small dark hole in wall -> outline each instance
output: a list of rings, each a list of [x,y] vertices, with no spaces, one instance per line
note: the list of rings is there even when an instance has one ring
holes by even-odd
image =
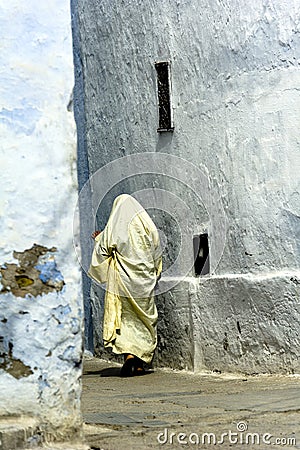
[[[237,321],[237,328],[239,333],[241,334],[241,329],[239,321]]]
[[[158,132],[169,131],[173,131],[174,129],[172,118],[171,95],[170,70],[170,63],[166,61],[164,62],[159,62],[155,63],[155,67],[157,72],[157,82],[158,98],[159,120]]]
[[[13,343],[11,342],[9,342],[8,345],[9,353],[8,351],[9,356],[12,356],[13,347]]]
[[[227,334],[226,332],[223,340],[223,347],[225,351],[227,351],[229,347],[229,343],[227,335]]]
[[[208,233],[197,235],[193,237],[194,259],[194,271],[196,276],[204,275],[208,274],[210,269],[209,264],[209,248]]]

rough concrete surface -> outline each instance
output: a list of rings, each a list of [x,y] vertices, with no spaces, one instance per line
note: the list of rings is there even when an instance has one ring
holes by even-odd
[[[22,449],[27,444],[34,441],[39,442],[38,438],[41,437],[36,435],[38,427],[36,420],[32,418],[11,416],[11,417],[0,418],[0,450],[11,450]]]
[[[79,441],[79,439],[71,441],[61,442],[48,442],[48,438],[41,432],[38,421],[32,417],[18,416],[14,416],[6,417],[8,416],[0,418],[0,450],[19,450],[23,449],[50,450],[89,450],[88,446]]]
[[[213,370],[231,372],[241,372],[251,374],[266,373],[291,374],[300,372],[299,334],[300,324],[299,298],[300,294],[300,271],[261,274],[261,275],[248,274],[216,276],[207,276],[198,278],[188,277],[169,291],[157,296],[156,301],[158,312],[158,344],[154,359],[154,366],[200,371]],[[119,360],[103,349],[102,338],[103,290],[94,285],[92,300],[94,319],[97,325],[94,330],[96,343],[95,350],[97,356]],[[169,282],[163,277],[159,282],[162,288]]]
[[[216,369],[229,372],[264,373],[300,373],[299,339],[300,319],[299,299],[300,295],[299,272],[287,273],[281,272],[277,273],[220,276],[199,279],[190,288],[190,299],[193,335],[195,349],[194,368],[198,370],[206,369],[211,370]]]
[[[300,381],[299,376],[255,376],[220,374],[209,372],[196,374],[191,372],[158,369],[143,376],[123,379],[119,377],[120,365],[93,358],[84,362],[82,409],[85,422],[84,431],[86,442],[94,449],[113,450],[130,449],[168,448],[235,449],[300,448],[300,397],[299,393]],[[210,433],[210,444],[206,433]],[[216,445],[212,444],[215,435]]]

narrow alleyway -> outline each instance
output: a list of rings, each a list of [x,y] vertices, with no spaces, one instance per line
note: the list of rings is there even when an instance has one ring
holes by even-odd
[[[197,374],[167,370],[156,370],[144,376],[124,379],[119,377],[120,365],[92,358],[86,361],[84,367],[82,409],[85,422],[84,430],[86,442],[94,449],[112,450],[133,449],[164,448],[239,449],[300,448],[300,377],[295,375],[287,376],[250,376],[222,374]]]

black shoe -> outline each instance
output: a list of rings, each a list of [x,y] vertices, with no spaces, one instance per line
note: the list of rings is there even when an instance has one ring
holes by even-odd
[[[131,377],[135,375],[135,358],[128,358],[124,363],[121,369],[120,374],[121,377]]]
[[[128,377],[144,375],[146,373],[142,365],[142,361],[139,358],[136,357],[132,358],[128,358],[123,365],[120,372],[120,376],[123,377]]]

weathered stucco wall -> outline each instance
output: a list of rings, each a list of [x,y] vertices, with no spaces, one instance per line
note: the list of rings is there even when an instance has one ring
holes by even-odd
[[[292,350],[288,342],[298,342],[300,317],[295,304],[299,296],[299,285],[289,279],[299,279],[300,245],[299,175],[300,159],[298,132],[300,109],[300,29],[300,1],[257,1],[252,4],[246,1],[135,1],[127,3],[112,1],[78,0],[76,5],[80,35],[80,57],[82,62],[85,117],[85,147],[91,175],[110,161],[125,155],[147,151],[162,152],[182,157],[195,165],[207,169],[211,183],[211,202],[220,199],[225,215],[226,240],[223,255],[214,273],[205,280],[191,279],[172,292],[158,298],[161,315],[160,336],[171,357],[163,357],[159,347],[158,361],[179,367],[214,368],[222,356],[221,370],[268,371],[299,370],[297,344]],[[132,192],[151,186],[170,190],[196,212],[198,219],[194,229],[187,229],[191,242],[193,234],[207,227],[211,248],[221,236],[212,232],[213,215],[208,218],[206,210],[190,191],[190,186],[169,179],[167,171],[163,178],[147,175],[134,177],[115,186],[102,209],[98,225],[105,223],[112,197],[121,191]],[[156,133],[158,125],[155,61],[166,60],[171,61],[172,93],[175,133]],[[238,336],[243,342],[244,353],[227,351],[233,347],[222,344],[225,334],[230,342],[230,324],[239,321],[233,312],[233,304],[237,305],[243,326]],[[170,223],[162,223],[161,227],[169,239],[165,255],[170,255],[178,243]],[[177,315],[186,318],[186,327],[193,327],[188,334],[172,333]],[[213,318],[217,304],[222,305],[214,319],[214,333],[210,332],[211,322],[201,322],[205,312]],[[268,311],[280,303],[275,320],[269,320]],[[191,352],[187,350],[187,362],[181,361],[191,333]],[[243,312],[243,305],[251,300],[252,306],[247,317]],[[245,321],[257,334],[243,333]],[[171,314],[167,307],[171,295],[175,306]],[[289,327],[285,314],[288,309],[294,327]],[[92,303],[99,301],[92,292]],[[228,277],[232,280],[230,290],[227,281]],[[203,188],[199,182],[198,196]],[[267,347],[272,346],[272,358]]]
[[[32,415],[42,430],[52,435],[64,437],[76,430],[80,420],[80,386],[82,342],[82,314],[79,267],[72,244],[73,231],[72,227],[77,188],[76,163],[76,136],[71,100],[73,84],[73,68],[70,7],[67,1],[42,2],[34,0],[24,2],[13,0],[0,5],[1,36],[0,75],[0,123],[1,145],[0,212],[1,220],[0,247],[0,262],[2,278],[0,297],[0,415]]]

